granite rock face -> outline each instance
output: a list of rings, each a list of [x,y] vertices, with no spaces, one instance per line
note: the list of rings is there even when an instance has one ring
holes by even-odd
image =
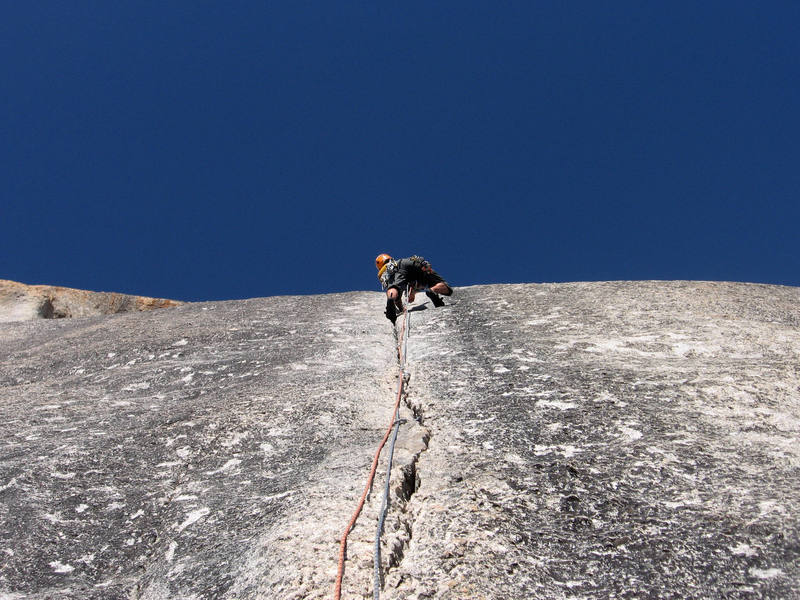
[[[607,282],[460,287],[446,307],[434,309],[423,295],[410,313],[407,389],[391,482],[391,504],[382,543],[383,598],[800,598],[800,289],[746,284],[671,282]],[[340,537],[363,489],[372,455],[390,419],[398,375],[397,336],[383,314],[380,293],[357,293],[190,304],[166,311],[5,323],[0,333],[0,598],[331,598]],[[385,468],[383,456],[373,492],[349,539],[343,598],[372,598],[372,548]]]
[[[55,286],[35,285],[28,285],[12,281],[0,279],[0,323],[43,318],[45,319],[94,316],[127,312],[152,310],[158,308],[169,308],[181,305],[179,301],[115,293],[95,292]]]
[[[459,305],[418,320],[408,360],[416,367],[411,393],[424,408],[426,425],[432,432],[431,445],[420,461],[421,486],[413,501],[414,542],[391,579],[395,597],[480,598],[797,598],[800,588],[800,289],[721,283],[610,283],[472,288],[462,292]]]

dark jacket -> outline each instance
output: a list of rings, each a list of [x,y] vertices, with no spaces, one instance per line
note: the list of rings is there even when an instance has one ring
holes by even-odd
[[[418,256],[393,260],[388,264],[386,270],[380,280],[384,289],[397,288],[402,291],[412,284],[417,289],[429,288],[445,280],[431,268],[430,263]]]

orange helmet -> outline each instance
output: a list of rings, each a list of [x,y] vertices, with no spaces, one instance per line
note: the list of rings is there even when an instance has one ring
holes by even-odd
[[[380,271],[388,261],[392,260],[392,257],[389,255],[384,253],[377,256],[375,260],[376,268]]]

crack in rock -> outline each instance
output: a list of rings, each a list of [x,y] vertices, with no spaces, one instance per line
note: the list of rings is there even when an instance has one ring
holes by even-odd
[[[406,508],[414,495],[420,489],[421,481],[418,465],[421,454],[427,450],[431,435],[430,430],[425,427],[422,407],[412,400],[406,385],[401,413],[411,413],[406,425],[401,427],[395,449],[395,458],[391,475],[390,495],[387,516],[381,541],[381,587],[392,569],[400,565],[413,536],[414,514]]]
[[[386,518],[380,543],[381,555],[380,585],[382,590],[388,574],[401,563],[413,536],[414,514],[406,508],[411,499],[420,488],[421,480],[418,467],[420,455],[427,450],[432,433],[424,424],[424,413],[421,404],[413,400],[409,392],[410,373],[403,369],[403,351],[397,327],[393,331],[397,349],[397,363],[404,379],[404,390],[398,418],[406,423],[399,428],[392,471],[389,475],[391,484]]]

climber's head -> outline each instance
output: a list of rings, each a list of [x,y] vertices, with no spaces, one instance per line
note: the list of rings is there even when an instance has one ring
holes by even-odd
[[[375,260],[376,268],[380,270],[393,258],[389,255],[384,253],[377,256]]]

